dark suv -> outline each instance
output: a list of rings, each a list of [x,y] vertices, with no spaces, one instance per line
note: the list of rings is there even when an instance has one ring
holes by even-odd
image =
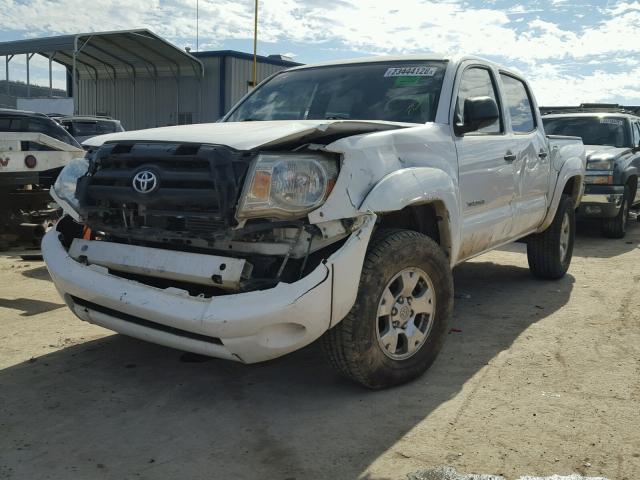
[[[585,192],[578,212],[581,217],[602,219],[603,235],[612,238],[621,238],[625,235],[630,208],[640,205],[640,195],[638,191],[638,174],[640,170],[640,117],[635,112],[619,108],[577,108],[573,110],[564,109],[563,113],[549,113],[543,117],[544,128],[548,134],[580,136],[587,150],[587,166],[585,181]]]
[[[125,131],[120,121],[107,117],[77,116],[67,116],[68,117],[55,118],[77,141],[81,143],[90,138],[100,135]]]

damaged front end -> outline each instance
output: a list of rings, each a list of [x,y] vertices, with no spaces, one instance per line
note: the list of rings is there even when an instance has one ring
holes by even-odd
[[[110,143],[97,150],[89,160],[86,173],[78,178],[75,193],[75,219],[86,228],[77,241],[69,243],[70,253],[75,260],[106,266],[115,273],[158,287],[180,287],[194,294],[209,296],[269,288],[282,281],[291,282],[300,279],[330,255],[360,223],[352,219],[310,224],[305,215],[322,204],[331,191],[338,175],[339,159],[337,154],[303,151],[282,153],[242,151],[219,145],[139,142]],[[200,275],[182,275],[172,266],[182,254],[200,254],[206,267]],[[104,258],[107,244],[90,246],[93,240],[121,246],[111,248],[108,258]],[[156,259],[154,268],[142,260],[150,255]],[[166,253],[145,255],[141,247]],[[118,263],[116,259],[120,250],[130,253]],[[64,198],[58,198],[61,204],[73,209]],[[229,257],[232,261],[214,260]]]
[[[341,168],[341,154],[302,138],[295,141],[288,138],[287,143],[243,151],[219,145],[138,140],[106,143],[84,159],[73,161],[61,174],[52,190],[54,197],[68,213],[43,240],[42,251],[53,281],[70,308],[79,318],[128,335],[196,353],[250,363],[271,359],[309,344],[345,317],[355,302],[366,249],[375,226],[376,214],[358,211],[339,219],[326,219],[319,209],[331,195]]]

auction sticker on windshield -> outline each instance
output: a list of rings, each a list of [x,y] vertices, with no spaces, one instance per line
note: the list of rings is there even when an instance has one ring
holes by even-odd
[[[408,66],[404,67],[396,67],[388,68],[383,77],[393,77],[416,76],[434,76],[438,69],[437,67],[415,66]]]
[[[600,122],[602,124],[623,125],[624,121],[620,119],[616,119],[606,118],[605,119],[601,119]]]

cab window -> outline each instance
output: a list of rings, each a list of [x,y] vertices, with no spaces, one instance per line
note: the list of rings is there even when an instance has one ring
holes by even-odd
[[[21,130],[22,124],[22,118],[20,117],[0,116],[0,132],[16,132]]]
[[[503,96],[505,105],[509,112],[511,120],[511,124],[513,132],[518,133],[529,133],[535,129],[535,118],[528,90],[523,82],[509,75],[500,74],[503,88]]]
[[[476,97],[490,97],[499,105],[495,84],[491,73],[488,69],[480,67],[471,67],[464,71],[461,78],[458,93],[456,106],[455,121],[460,124],[464,124],[464,104],[466,99]],[[500,111],[500,118],[490,125],[481,129],[473,133],[493,134],[502,132],[502,115]]]
[[[633,122],[633,146],[635,147],[639,147],[640,145],[640,121],[635,121],[637,122]]]

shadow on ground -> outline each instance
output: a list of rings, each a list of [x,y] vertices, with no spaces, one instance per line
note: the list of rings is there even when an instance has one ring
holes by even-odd
[[[637,248],[640,244],[640,222],[631,219],[628,224],[626,237],[619,239],[613,239],[602,237],[601,228],[597,222],[589,221],[582,221],[577,223],[576,247],[579,247],[579,256],[587,258],[589,257],[600,258],[611,258],[628,252]]]
[[[593,221],[581,221],[577,223],[575,243],[574,256],[586,258],[612,258],[632,251],[640,246],[640,222],[634,220],[630,220],[628,225],[626,237],[619,239],[614,239],[606,238],[602,236],[600,224]],[[502,247],[498,250],[522,253],[526,254],[526,245],[523,243],[512,243]]]
[[[117,335],[73,346],[0,371],[0,478],[181,478],[356,479],[371,463],[437,407],[455,396],[466,382],[500,352],[508,348],[525,329],[567,304],[573,285],[573,276],[549,283],[534,280],[525,268],[473,261],[455,269],[456,287],[472,296],[458,299],[447,344],[431,370],[419,380],[400,388],[378,392],[366,391],[342,379],[326,366],[316,345],[272,362],[250,366],[216,360],[198,363],[181,361],[180,352]],[[530,304],[535,297],[545,298],[544,307]],[[496,303],[501,303],[499,316],[494,315]]]
[[[27,278],[50,281],[51,279],[48,271],[45,265],[37,266],[33,268],[26,268],[20,273]]]
[[[6,308],[16,310],[20,312],[20,316],[26,317],[40,314],[64,307],[66,306],[61,303],[56,303],[28,298],[6,299],[0,297],[0,308]]]

